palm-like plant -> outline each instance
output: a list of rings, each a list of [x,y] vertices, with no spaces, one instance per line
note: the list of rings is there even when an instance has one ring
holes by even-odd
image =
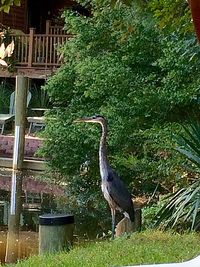
[[[186,187],[181,189],[174,193],[169,196],[169,202],[168,200],[157,214],[157,218],[156,226],[164,222],[164,225],[167,226],[174,227],[181,223],[183,223],[192,230],[196,229],[200,223],[200,179],[198,178],[200,171],[200,122],[190,122],[189,126],[183,126],[184,133],[177,137],[176,139],[178,146],[177,150],[182,154],[190,161],[192,169],[197,175],[193,182]]]

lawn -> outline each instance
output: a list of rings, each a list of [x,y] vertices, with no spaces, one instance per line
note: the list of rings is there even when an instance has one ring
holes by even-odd
[[[86,267],[91,266],[98,267],[130,265],[157,263],[179,262],[191,259],[200,253],[200,236],[196,233],[179,235],[170,232],[148,231],[138,233],[134,233],[129,237],[125,237],[118,238],[113,241],[102,241],[86,243],[75,247],[69,252],[64,252],[52,255],[34,256],[26,260],[18,262],[16,265],[9,265],[7,266],[24,267],[62,267],[60,266],[79,267],[83,266]]]

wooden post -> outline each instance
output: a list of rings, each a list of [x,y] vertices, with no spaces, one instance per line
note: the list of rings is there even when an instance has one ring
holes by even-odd
[[[33,45],[35,30],[35,28],[30,28],[29,39],[29,44],[28,59],[28,67],[31,67],[32,66],[33,56],[33,50],[34,46]]]
[[[118,237],[126,233],[129,233],[139,231],[137,232],[141,231],[142,217],[142,210],[139,208],[135,210],[135,221],[136,222],[132,223],[129,218],[125,217],[116,225],[115,232],[115,236]]]
[[[53,52],[51,51],[49,51],[49,37],[50,39],[49,35],[46,35],[46,45],[45,50],[46,48],[45,58],[46,56],[45,61],[45,69],[47,67],[49,59],[49,53]]]
[[[45,58],[45,63],[46,67],[47,67],[49,56],[49,36],[50,32],[51,22],[52,21],[48,20],[46,22],[46,51],[45,56],[46,60]],[[52,32],[51,33],[52,35]]]
[[[51,21],[50,20],[46,20],[46,34],[48,35],[50,32]]]
[[[125,217],[116,225],[115,232],[115,237],[118,237],[126,233],[126,234],[130,233],[134,231],[132,222],[131,222],[129,218]]]
[[[136,210],[135,208],[135,231],[141,231],[142,223],[142,209],[141,208],[137,208]]]
[[[74,223],[74,216],[72,215],[67,215],[45,214],[47,215],[43,215],[39,216],[39,254],[56,252],[60,251],[67,250],[72,246],[73,239]]]
[[[16,76],[16,81],[15,104],[15,137],[13,153],[13,170],[12,174],[11,197],[11,203],[9,220],[8,225],[7,243],[5,263],[16,263],[18,256],[18,251],[19,229],[20,224],[21,202],[22,180],[22,172],[24,153],[25,131],[26,108],[27,106],[27,98],[28,78],[21,76]]]

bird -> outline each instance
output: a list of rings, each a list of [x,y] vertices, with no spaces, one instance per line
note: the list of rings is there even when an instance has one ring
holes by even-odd
[[[101,189],[103,193],[104,197],[108,203],[111,211],[112,221],[112,239],[114,239],[115,233],[115,219],[117,210],[123,212],[124,216],[129,218],[132,223],[135,221],[135,214],[134,207],[131,195],[125,185],[116,172],[116,171],[111,168],[108,161],[107,152],[107,133],[108,135],[107,120],[103,116],[99,115],[95,115],[90,117],[83,117],[75,120],[74,122],[79,123],[79,122],[94,123],[100,124],[102,129],[102,134],[100,139],[99,152],[99,164],[101,180]]]

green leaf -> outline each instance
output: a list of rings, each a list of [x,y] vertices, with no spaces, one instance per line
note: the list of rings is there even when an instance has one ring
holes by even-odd
[[[198,211],[200,207],[200,196],[199,194],[196,200],[196,202],[194,206],[194,210],[192,216],[192,221],[191,230],[193,230],[195,225],[195,223],[197,216]]]
[[[2,9],[5,13],[9,13],[10,9],[10,5],[4,5],[2,8]]]
[[[14,3],[16,6],[20,6],[21,4],[21,0],[14,0]]]

